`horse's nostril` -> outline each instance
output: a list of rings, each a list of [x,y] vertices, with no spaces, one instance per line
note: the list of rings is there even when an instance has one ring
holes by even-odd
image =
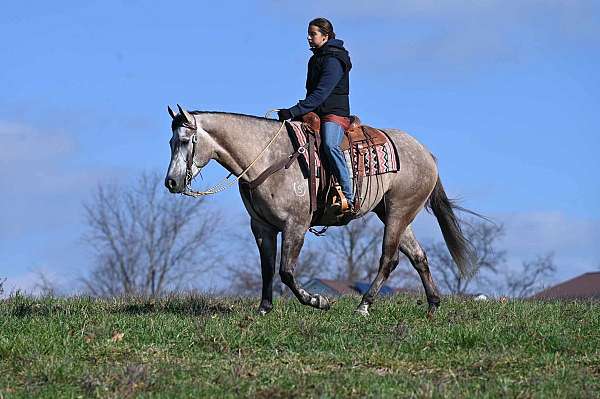
[[[176,183],[174,179],[167,179],[166,184],[168,189],[174,189],[176,187]]]

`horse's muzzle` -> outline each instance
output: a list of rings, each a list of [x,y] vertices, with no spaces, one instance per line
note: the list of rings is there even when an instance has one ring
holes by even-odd
[[[169,178],[167,177],[165,180],[165,185],[168,190],[172,193],[179,193],[182,191],[182,187],[178,187],[178,185],[175,179]]]

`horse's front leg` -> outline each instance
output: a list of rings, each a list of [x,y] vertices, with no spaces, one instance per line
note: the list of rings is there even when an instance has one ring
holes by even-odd
[[[301,287],[294,276],[294,269],[296,264],[304,241],[304,237],[308,227],[299,227],[293,223],[288,223],[282,234],[280,276],[283,283],[288,286],[297,298],[302,304],[311,306],[319,309],[326,310],[330,308],[329,300],[325,297],[319,294],[311,294]]]
[[[275,271],[277,231],[271,227],[253,219],[251,221],[251,227],[260,255],[262,282],[262,288],[261,301],[258,310],[260,314],[265,314],[272,310],[273,290],[272,284]]]

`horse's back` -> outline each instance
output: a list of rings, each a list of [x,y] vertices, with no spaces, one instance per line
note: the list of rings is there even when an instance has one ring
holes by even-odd
[[[430,151],[421,143],[417,139],[406,132],[398,129],[381,129],[388,135],[395,145],[399,157],[400,169],[410,173],[419,175],[422,178],[429,178],[428,180],[433,178],[434,184],[437,179],[437,166],[434,158]]]

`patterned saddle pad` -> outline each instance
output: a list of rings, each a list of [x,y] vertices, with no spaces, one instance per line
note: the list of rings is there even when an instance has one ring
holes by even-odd
[[[351,178],[377,175],[387,173],[396,172],[400,169],[400,165],[396,149],[393,143],[384,132],[378,131],[385,136],[385,140],[381,144],[381,140],[374,144],[368,140],[353,141],[349,149],[343,152],[347,162],[351,171]],[[302,122],[297,121],[287,122],[288,130],[296,147],[305,146],[307,142],[307,138],[302,126]],[[319,176],[322,162],[317,158],[315,163]],[[304,152],[302,156],[305,164],[308,168],[308,153]]]

